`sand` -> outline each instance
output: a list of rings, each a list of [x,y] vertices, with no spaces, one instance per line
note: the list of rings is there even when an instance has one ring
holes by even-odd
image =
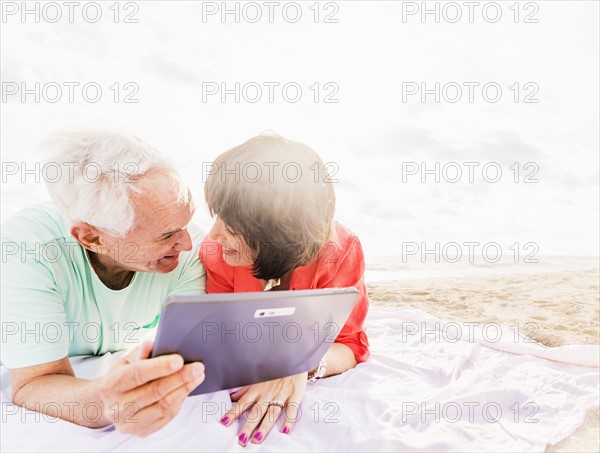
[[[571,344],[598,344],[600,339],[600,269],[534,274],[500,275],[481,277],[438,278],[371,283],[367,285],[371,303],[381,305],[409,306],[423,310],[445,320],[477,322],[495,322],[506,325],[519,324],[521,332],[548,346],[557,346]],[[589,412],[583,425],[573,434],[556,445],[548,445],[547,452],[600,452],[600,415],[597,408]]]

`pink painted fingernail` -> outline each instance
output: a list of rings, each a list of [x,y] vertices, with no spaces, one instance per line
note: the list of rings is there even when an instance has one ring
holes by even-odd
[[[246,444],[248,439],[246,434],[244,433],[242,433],[238,438],[241,443],[245,445]]]
[[[289,434],[290,430],[289,431],[289,427],[285,426],[282,431],[285,434]]]
[[[254,439],[258,441],[260,441],[262,438],[263,437],[261,432],[256,432],[254,436]]]
[[[223,425],[227,425],[229,421],[229,417],[223,417],[220,421]]]

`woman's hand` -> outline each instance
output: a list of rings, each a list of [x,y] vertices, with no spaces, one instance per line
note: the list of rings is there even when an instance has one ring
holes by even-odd
[[[284,409],[274,402],[279,402],[286,408],[286,414],[282,430],[284,434],[289,434],[293,425],[297,420],[300,403],[303,397],[307,381],[307,372],[248,386],[242,388],[231,395],[233,406],[221,420],[222,425],[229,426],[245,412],[251,410],[238,436],[238,443],[244,447],[250,440],[256,444],[260,444],[267,436]]]

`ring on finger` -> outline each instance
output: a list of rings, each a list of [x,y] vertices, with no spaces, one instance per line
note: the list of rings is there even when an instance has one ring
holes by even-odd
[[[285,405],[281,400],[275,399],[277,400],[273,400],[268,403],[268,406],[270,406],[272,405],[280,407],[282,410],[285,406]]]

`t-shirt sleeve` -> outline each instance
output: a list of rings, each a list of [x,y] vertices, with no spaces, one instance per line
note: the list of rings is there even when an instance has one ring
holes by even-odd
[[[67,356],[69,349],[69,328],[63,303],[63,296],[60,292],[48,263],[40,259],[40,246],[35,244],[12,240],[2,237],[2,249],[1,302],[2,340],[0,352],[0,360],[8,369],[27,367],[58,360]]]
[[[369,358],[370,354],[368,338],[364,328],[364,322],[368,311],[369,301],[364,280],[365,263],[363,251],[359,239],[355,236],[351,236],[347,243],[346,248],[339,256],[339,265],[335,271],[333,277],[323,285],[318,286],[324,288],[349,287],[355,287],[359,292],[358,299],[349,317],[335,341],[336,342],[343,344],[351,349],[355,356],[357,363],[365,362]]]
[[[218,242],[210,240],[207,236],[202,243],[199,253],[200,258],[204,264],[206,271],[206,293],[227,293],[234,292],[234,268],[223,262],[221,246]]]

